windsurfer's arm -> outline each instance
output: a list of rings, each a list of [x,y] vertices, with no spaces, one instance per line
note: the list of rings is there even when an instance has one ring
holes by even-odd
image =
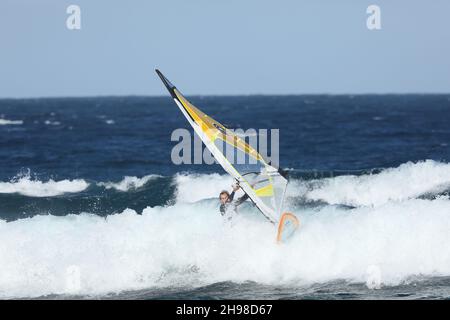
[[[235,184],[231,187],[233,188],[232,191],[229,196],[229,200],[230,202],[233,201],[235,193],[240,187],[238,184]]]
[[[246,194],[244,194],[244,195],[237,199],[235,203],[236,206],[238,206],[247,200],[250,197]]]
[[[237,199],[234,204],[236,206],[238,206],[248,199],[249,197],[245,192],[244,195]],[[232,194],[234,198],[234,193],[240,188],[239,184],[235,184],[233,187],[233,191]]]

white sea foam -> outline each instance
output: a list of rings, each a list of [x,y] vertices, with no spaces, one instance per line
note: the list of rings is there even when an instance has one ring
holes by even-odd
[[[208,198],[215,198],[220,190],[229,188],[233,181],[226,175],[212,174],[194,175],[180,174],[175,177],[177,188],[176,202],[171,206],[147,208],[139,215],[128,209],[121,213],[104,218],[89,214],[61,216],[40,216],[8,222],[0,221],[0,297],[30,297],[51,294],[83,294],[92,295],[148,288],[172,286],[201,286],[223,281],[255,281],[262,284],[300,286],[342,279],[367,284],[374,287],[397,285],[414,276],[450,276],[450,201],[448,196],[443,195],[433,199],[416,199],[418,195],[429,192],[439,192],[447,187],[449,165],[432,161],[410,163],[372,175],[356,177],[350,176],[319,180],[312,183],[294,179],[289,186],[288,195],[312,198],[316,191],[316,198],[332,203],[348,203],[357,205],[356,209],[348,210],[332,205],[299,210],[289,203],[286,209],[293,212],[300,218],[301,224],[299,231],[289,243],[280,246],[275,244],[275,228],[264,220],[254,208],[240,207],[240,220],[231,227],[224,225],[218,210],[218,201],[197,201]],[[144,185],[153,175],[141,178],[127,177],[118,183],[111,183],[109,187],[124,191]],[[1,185],[0,189],[18,183],[22,179],[26,185],[32,182],[28,177]],[[339,189],[335,181],[341,181],[343,189]],[[34,193],[43,193],[41,185]],[[337,193],[335,200],[330,200],[332,193]]]
[[[450,189],[450,164],[428,160],[415,163],[409,162],[394,168],[386,169],[377,174],[357,176],[350,175],[309,181],[305,181],[297,179],[290,179],[286,196],[291,197],[305,197],[310,200],[320,200],[332,204],[341,204],[355,206],[362,206],[381,205],[391,201],[400,201],[415,198],[428,193],[438,193]],[[234,180],[227,174],[178,174],[175,178],[177,186],[177,200],[184,202],[195,202],[203,199],[216,198],[221,190],[230,190]]]
[[[103,186],[107,189],[115,189],[121,191],[128,191],[132,189],[137,189],[143,186],[148,182],[156,178],[161,177],[158,175],[147,175],[141,178],[140,178],[132,176],[127,176],[123,178],[120,182],[104,182],[98,183],[99,186]]]
[[[397,284],[414,275],[450,276],[450,200],[443,198],[434,200],[416,199],[390,203],[376,207],[363,207],[347,211],[329,205],[316,212],[298,212],[302,227],[289,244],[275,245],[275,228],[266,221],[243,218],[231,228],[224,225],[215,205],[207,203],[198,204],[176,204],[172,206],[148,208],[140,216],[131,210],[104,218],[89,214],[62,216],[38,216],[7,223],[0,220],[0,297],[24,297],[58,293],[99,294],[146,288],[172,286],[198,286],[224,281],[255,281],[259,283],[296,286],[339,279],[366,283],[369,270],[379,270],[381,286]]]
[[[90,185],[85,180],[81,179],[70,180],[64,179],[66,180],[55,181],[51,179],[47,181],[32,180],[29,175],[14,179],[9,182],[0,182],[0,193],[17,193],[28,196],[37,197],[42,197],[57,196],[66,193],[76,193],[84,190]]]
[[[177,191],[176,200],[182,202],[196,202],[200,200],[214,198],[218,198],[219,193],[224,190],[231,191],[233,183],[236,182],[228,175],[222,175],[214,173],[215,174],[178,174],[175,176],[175,180],[177,187]],[[236,195],[241,195],[241,190],[240,192]]]
[[[23,124],[23,120],[11,120],[0,118],[0,125],[21,125]]]
[[[48,120],[47,119],[44,123],[47,125],[51,125],[56,126],[60,125],[61,123],[60,121]]]
[[[396,168],[386,169],[377,174],[358,176],[342,176],[320,180],[313,184],[312,190],[306,192],[306,198],[313,200],[321,200],[331,204],[342,204],[354,206],[360,206],[381,205],[391,201],[400,201],[417,197],[429,193],[438,193],[446,190],[450,188],[450,164],[429,160],[415,163],[409,162]]]

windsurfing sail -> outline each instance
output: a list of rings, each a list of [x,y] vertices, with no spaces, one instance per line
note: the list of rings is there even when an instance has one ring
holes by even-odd
[[[278,223],[280,219],[283,207],[283,203],[287,184],[287,179],[282,175],[280,170],[270,164],[251,146],[233,132],[215,120],[204,113],[189,102],[178,90],[159,70],[155,70],[170,93],[175,102],[195,131],[219,164],[223,167],[225,171],[236,179],[243,190],[249,197],[265,217],[273,223]],[[244,161],[238,161],[237,159],[244,159]]]

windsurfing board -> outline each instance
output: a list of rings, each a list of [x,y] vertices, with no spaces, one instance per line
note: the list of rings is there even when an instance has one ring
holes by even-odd
[[[290,213],[283,213],[278,224],[277,235],[277,243],[285,243],[290,239],[291,239],[293,235],[299,227],[300,223],[298,219],[294,214]]]

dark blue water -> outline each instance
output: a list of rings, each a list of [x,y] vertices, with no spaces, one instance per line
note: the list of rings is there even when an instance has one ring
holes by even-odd
[[[191,101],[213,117],[232,128],[280,128],[280,166],[304,170],[350,170],[397,166],[403,162],[430,159],[446,161],[450,156],[450,148],[446,145],[449,141],[450,95],[364,95],[360,96],[256,96],[234,97],[193,97]],[[103,98],[84,98],[5,100],[0,101],[0,114],[6,119],[24,121],[22,126],[1,126],[0,179],[9,179],[23,169],[30,169],[33,173],[62,178],[85,178],[97,180],[117,179],[127,175],[137,176],[152,173],[170,175],[181,170],[201,172],[216,172],[221,169],[216,166],[196,166],[178,167],[169,162],[171,149],[176,143],[170,141],[171,132],[177,128],[188,128],[186,122],[169,97],[109,97]],[[105,120],[114,120],[114,125],[108,125]],[[53,125],[44,123],[49,120]]]
[[[96,283],[96,276],[104,266],[74,258],[58,266],[58,250],[72,251],[78,240],[92,256],[105,254],[107,263],[114,263],[130,251],[112,240],[134,229],[136,221],[125,220],[120,223],[126,230],[105,231],[110,225],[93,217],[128,217],[124,211],[130,209],[138,216],[147,217],[145,210],[176,211],[179,221],[190,210],[217,218],[215,195],[229,179],[218,165],[174,165],[171,161],[171,149],[177,143],[170,140],[172,130],[189,126],[170,97],[105,97],[99,98],[14,99],[0,100],[0,211],[2,242],[0,253],[20,250],[15,255],[3,254],[4,264],[0,263],[0,295],[7,297],[54,295],[64,294],[64,273],[68,265],[82,266],[81,296],[117,294],[122,297],[154,298],[224,297],[249,298],[256,296],[266,298],[320,298],[320,290],[326,290],[325,298],[347,298],[338,294],[348,291],[351,297],[383,297],[383,291],[368,290],[361,277],[364,268],[325,273],[316,278],[303,269],[281,281],[270,270],[257,277],[235,277],[208,264],[182,261],[172,263],[149,260],[155,269],[137,268],[116,285],[106,286]],[[411,208],[423,207],[427,214],[437,210],[450,214],[447,196],[450,185],[450,95],[361,95],[351,96],[306,95],[288,96],[191,97],[191,101],[206,113],[231,128],[280,129],[280,165],[289,169],[292,182],[291,207],[313,225],[335,220],[323,218],[336,210],[356,215],[368,208],[388,220],[387,212],[402,211],[406,220]],[[370,263],[380,266],[389,279],[382,282],[388,298],[398,288],[405,288],[405,281],[423,283],[424,293],[433,288],[433,279],[438,276],[439,297],[449,297],[450,260],[436,258],[410,270],[406,264],[421,261],[419,257],[398,261],[394,257],[404,249],[409,254],[407,238],[398,238],[402,246],[386,254],[374,253],[377,258]],[[441,235],[450,218],[437,212],[435,225],[423,229],[425,241],[444,257],[450,257],[448,246],[435,247],[435,241],[450,240]],[[161,256],[151,239],[159,239],[161,252],[173,247],[162,240],[170,238],[171,222],[164,222],[165,234],[132,241],[153,244],[139,249]],[[180,223],[172,231],[181,238],[176,241],[189,241],[181,236],[194,226]],[[102,240],[91,238],[97,222],[105,223]],[[43,262],[34,275],[18,275],[14,270],[30,271],[28,267]],[[111,243],[109,247],[90,248],[86,239]],[[379,235],[379,242],[394,241],[392,233]],[[322,231],[340,230],[340,219]],[[344,265],[354,265],[358,257],[339,260]],[[336,237],[336,251],[328,254],[339,255],[344,250]],[[41,238],[43,251],[31,256]],[[227,288],[218,296],[214,294],[216,286]],[[180,277],[189,281],[179,286],[175,285]],[[370,247],[370,240],[354,238]],[[352,221],[368,228],[365,221]],[[201,285],[195,285],[196,277],[201,277]],[[166,279],[156,285],[158,277]],[[63,241],[61,248],[54,241]],[[187,246],[185,250],[199,250]],[[50,254],[43,249],[46,244]]]

